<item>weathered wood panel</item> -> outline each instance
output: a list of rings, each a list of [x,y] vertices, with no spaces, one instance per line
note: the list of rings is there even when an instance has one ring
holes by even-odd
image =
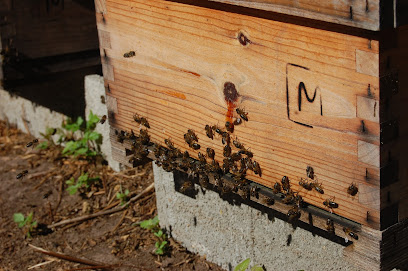
[[[225,82],[233,82],[240,96],[237,105],[249,112],[249,121],[236,128],[234,134],[245,146],[251,148],[255,159],[261,164],[263,176],[249,175],[254,181],[270,187],[285,175],[289,177],[295,190],[300,190],[306,201],[322,208],[324,199],[334,197],[339,206],[335,213],[374,228],[379,228],[379,157],[371,150],[378,150],[380,145],[380,127],[377,113],[379,102],[379,78],[375,66],[364,67],[360,57],[371,56],[378,58],[379,48],[378,41],[236,14],[164,1],[129,1],[109,0],[105,2],[106,12],[97,14],[98,29],[109,46],[102,46],[101,52],[111,96],[117,100],[117,113],[111,123],[114,127],[125,130],[138,129],[133,119],[134,113],[146,116],[150,123],[149,133],[154,141],[159,142],[170,137],[178,148],[194,153],[183,140],[183,134],[190,128],[197,132],[202,149],[210,146],[216,150],[216,159],[222,161],[222,144],[219,138],[211,140],[205,136],[204,127],[207,123],[223,126],[228,108],[223,95]],[[312,166],[325,191],[324,195],[300,189],[297,183],[301,177],[305,177],[307,164]],[[354,181],[366,193],[351,197],[346,192],[347,188]],[[122,54],[135,50],[136,56],[125,59]],[[309,102],[306,95],[313,96],[316,91],[316,98]]]

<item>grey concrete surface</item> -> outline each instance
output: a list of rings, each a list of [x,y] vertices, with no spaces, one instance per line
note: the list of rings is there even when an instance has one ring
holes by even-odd
[[[99,116],[108,115],[106,104],[102,103],[101,96],[105,97],[105,93],[104,80],[102,76],[96,75],[89,75],[85,77],[85,101],[86,105],[85,112],[85,116],[88,117],[90,111]],[[104,125],[97,125],[96,130],[97,132],[102,134],[103,140],[101,147],[101,150],[112,169],[116,171],[120,171],[120,167],[119,163],[112,158],[112,151],[111,144],[109,136],[109,123],[107,119]]]
[[[179,241],[184,246],[191,251],[205,256],[207,260],[215,263],[227,270],[233,269],[238,263],[247,258],[251,258],[251,264],[260,264],[265,266],[267,271],[276,270],[290,271],[305,270],[309,271],[336,270],[345,270],[354,271],[359,270],[344,259],[342,246],[319,236],[314,236],[309,232],[300,228],[293,229],[291,225],[277,218],[272,221],[263,213],[246,205],[234,206],[221,199],[218,194],[210,190],[200,191],[194,199],[175,191],[173,172],[169,173],[154,165],[154,175],[158,212],[161,226],[171,232],[172,237]],[[288,238],[292,239],[288,246]]]

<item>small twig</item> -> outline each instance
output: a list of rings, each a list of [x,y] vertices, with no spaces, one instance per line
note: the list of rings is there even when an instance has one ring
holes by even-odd
[[[55,261],[56,260],[50,260],[45,262],[39,263],[37,264],[27,268],[29,270],[39,267],[49,264]]]
[[[51,224],[54,220],[54,217],[52,207],[50,202],[48,200],[49,213],[51,221]]]
[[[58,181],[60,182],[59,193],[58,201],[55,208],[54,209],[54,215],[56,215],[58,209],[62,199],[63,187],[63,182],[62,180]]]
[[[119,265],[105,265],[103,266],[97,266],[83,267],[71,269],[67,269],[64,271],[71,271],[82,270],[99,269],[110,269],[114,267],[116,267]]]
[[[84,259],[78,258],[71,256],[54,252],[45,250],[45,249],[29,244],[29,246],[35,250],[35,251],[40,252],[47,255],[58,258],[63,259],[68,261],[73,262],[79,263],[92,266],[105,266],[105,264],[92,261]]]
[[[123,213],[123,214],[120,220],[119,221],[111,231],[111,233],[115,232],[118,227],[120,226],[124,219],[126,215],[128,210],[125,210]]]
[[[133,197],[125,204],[109,210],[103,211],[98,212],[93,214],[79,217],[71,219],[64,220],[54,224],[48,225],[48,228],[53,228],[70,223],[83,221],[97,217],[103,215],[111,214],[125,209],[131,203],[137,200],[147,193],[154,189],[154,183],[150,185],[144,190],[140,193],[134,197]]]

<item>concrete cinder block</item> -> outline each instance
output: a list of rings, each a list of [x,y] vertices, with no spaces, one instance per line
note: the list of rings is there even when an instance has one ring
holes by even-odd
[[[86,105],[85,112],[85,116],[88,117],[90,111],[99,116],[108,115],[106,104],[103,103],[101,97],[105,97],[104,77],[95,74],[91,75],[85,76],[85,99]],[[109,136],[109,124],[107,119],[105,123],[106,124],[98,125],[95,130],[102,135],[103,139],[102,141],[101,150],[109,164],[110,167],[116,171],[120,171],[120,167],[119,163],[112,158],[112,151],[111,144]]]
[[[251,258],[251,263],[264,265],[267,270],[344,270],[355,271],[359,270],[344,259],[343,254],[344,247],[338,244],[298,227],[294,229],[290,224],[277,218],[271,219],[260,211],[244,204],[232,205],[220,198],[219,194],[213,191],[199,189],[195,199],[180,193],[175,190],[174,174],[166,172],[161,168],[153,165],[158,212],[161,226],[169,231],[174,238],[183,244],[188,250],[206,256],[207,260],[215,263],[228,270],[232,270],[238,263],[247,258]]]

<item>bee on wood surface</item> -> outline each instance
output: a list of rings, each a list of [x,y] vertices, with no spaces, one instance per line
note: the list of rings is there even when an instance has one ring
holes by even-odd
[[[230,157],[231,155],[231,148],[228,144],[226,145],[225,146],[223,152],[224,157]]]
[[[125,53],[124,53],[123,57],[126,58],[134,57],[135,55],[135,51],[130,51]]]
[[[313,179],[314,179],[314,171],[312,167],[311,166],[307,166],[306,170],[307,176],[308,178]]]
[[[140,123],[145,126],[145,127],[150,128],[150,124],[149,123],[145,117],[141,117],[141,122]]]
[[[288,211],[287,215],[288,219],[288,222],[294,222],[298,220],[301,216],[301,213],[298,207],[299,206],[294,206]]]
[[[100,123],[103,124],[106,122],[107,116],[105,115],[104,114],[101,118]]]
[[[225,126],[227,131],[231,133],[233,133],[234,129],[234,124],[232,122],[228,121],[226,121]]]
[[[188,134],[193,141],[198,141],[198,138],[194,131],[192,129],[188,129]]]
[[[228,132],[223,132],[222,135],[222,144],[230,145],[230,136]]]
[[[242,124],[242,119],[240,118],[236,118],[233,123],[234,125],[238,125]]]
[[[244,148],[243,143],[242,145],[236,137],[233,141],[233,145],[237,148],[239,149],[243,149]]]
[[[117,142],[122,143],[124,142],[125,138],[125,137],[124,133],[118,133],[117,136]]]
[[[253,153],[247,149],[242,148],[242,149],[239,150],[238,153],[245,155],[250,158],[254,157],[253,156]]]
[[[331,209],[336,208],[338,208],[338,205],[335,201],[334,203],[334,198],[328,198],[330,199],[326,199],[323,203],[325,206]]]
[[[301,179],[299,182],[299,185],[306,189],[306,190],[310,191],[312,190],[314,186],[313,187],[313,183],[307,181],[306,179],[302,178]]]
[[[230,170],[230,164],[228,160],[226,159],[223,160],[222,170],[224,174],[227,174]]]
[[[213,130],[211,126],[207,125],[205,127],[206,135],[211,139],[213,139]]]
[[[252,186],[250,190],[250,194],[251,196],[256,198],[259,199],[259,190],[261,189],[255,186]]]
[[[140,129],[140,140],[142,144],[147,145],[148,145],[150,141],[150,137],[147,130],[146,129],[142,129],[141,131]]]
[[[248,121],[248,116],[247,118],[248,113],[245,112],[244,109],[238,108],[237,107],[236,111],[241,118],[242,119],[246,121]]]
[[[322,184],[317,182],[317,180],[312,184],[315,190],[321,194],[324,194],[324,191],[322,187]]]
[[[175,147],[174,148],[174,143],[172,142],[170,138],[169,139],[165,139],[164,141],[166,145],[167,145],[169,149],[174,149]]]
[[[335,233],[335,229],[333,220],[332,220],[329,218],[328,218],[326,223],[326,227],[327,231],[331,234],[334,234]]]
[[[206,150],[207,154],[207,155],[209,158],[214,160],[215,156],[215,152],[214,149],[208,147]]]
[[[295,196],[293,192],[289,192],[291,193],[287,193],[282,200],[282,203],[289,205],[293,204],[294,202],[295,204]]]
[[[200,175],[199,178],[199,182],[202,187],[207,188],[209,187],[209,179],[207,175]]]
[[[241,160],[242,156],[241,154],[237,153],[232,153],[231,156],[231,160],[233,161],[237,161]]]
[[[37,145],[39,142],[39,140],[38,139],[34,139],[33,141],[27,143],[26,146],[27,148],[31,147],[34,148],[36,144]]]
[[[358,192],[358,188],[356,184],[352,183],[351,183],[349,187],[347,189],[347,193],[351,195],[351,196],[355,196]]]
[[[345,233],[347,235],[356,240],[358,240],[358,236],[354,231],[353,233],[352,229],[345,227],[344,226],[343,230]]]
[[[193,189],[193,183],[189,181],[187,181],[183,183],[180,188],[180,192],[184,193],[185,192],[186,192],[191,189]]]
[[[192,143],[190,147],[194,149],[195,150],[201,149],[199,148],[202,146],[199,146],[201,145],[195,142],[193,143]]]
[[[200,162],[205,163],[206,163],[206,159],[204,155],[200,152],[198,152],[198,157]]]
[[[22,179],[23,178],[28,174],[28,170],[23,170],[23,171],[18,174],[17,173],[16,179]]]
[[[140,124],[141,122],[141,118],[136,112],[133,116],[133,118],[135,121],[136,122]]]
[[[266,196],[265,199],[265,203],[268,205],[272,205],[276,202],[275,201],[272,197]]]
[[[213,125],[215,126],[212,126],[212,129],[217,133],[221,135],[223,134],[223,133],[222,129],[217,126]]]
[[[283,176],[281,180],[281,182],[283,190],[288,191],[289,191],[290,187],[290,181],[288,177],[287,176]]]
[[[253,166],[252,164],[253,168],[253,172],[261,177],[262,177],[262,173],[259,163],[255,161],[253,161]]]
[[[282,191],[281,184],[277,182],[275,182],[274,187],[273,185],[272,192],[275,194],[280,193]]]

